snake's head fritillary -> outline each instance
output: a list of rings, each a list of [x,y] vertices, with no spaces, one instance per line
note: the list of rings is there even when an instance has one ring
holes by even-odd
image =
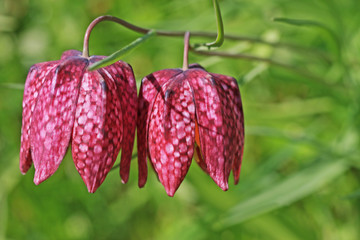
[[[192,64],[188,70],[174,69],[167,69],[152,73],[144,78],[140,90],[138,111],[138,150],[139,172],[139,187],[145,186],[147,176],[147,156],[149,157],[155,171],[169,196],[173,196],[188,172],[193,156],[199,165],[215,182],[223,190],[228,190],[228,179],[232,169],[236,185],[238,183],[243,152],[244,142],[244,122],[241,98],[237,82],[233,77],[206,72],[199,64]]]
[[[119,61],[110,66],[94,71],[88,71],[86,66],[104,58],[103,56],[82,57],[79,51],[71,50],[64,52],[60,60],[41,63],[33,65],[28,74],[25,86],[23,102],[23,110],[20,159],[20,171],[25,174],[33,162],[35,169],[34,183],[38,184],[50,177],[58,168],[65,154],[70,143],[74,162],[77,169],[87,187],[89,192],[94,192],[101,184],[112,167],[121,148],[122,150],[120,174],[124,183],[128,180],[129,168],[134,140],[137,112],[137,100],[135,80],[131,66],[126,63]]]

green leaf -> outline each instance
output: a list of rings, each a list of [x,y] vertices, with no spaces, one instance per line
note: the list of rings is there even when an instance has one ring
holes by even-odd
[[[109,56],[93,64],[88,67],[88,70],[92,71],[100,68],[108,66],[120,60],[123,56],[124,55],[148,39],[153,36],[155,36],[156,32],[154,31],[150,31],[145,35],[137,39],[128,45],[121,49],[115,52]]]
[[[299,172],[294,174],[278,184],[266,190],[261,191],[260,193],[245,200],[228,211],[225,217],[221,218],[215,226],[217,228],[222,228],[241,223],[249,219],[276,209],[286,206],[311,194],[315,192],[323,186],[345,172],[348,168],[344,161],[336,161],[332,162],[328,162],[316,163]]]

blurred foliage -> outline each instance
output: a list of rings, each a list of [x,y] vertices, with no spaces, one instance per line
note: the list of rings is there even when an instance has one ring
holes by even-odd
[[[253,37],[261,41],[226,41],[221,50],[265,58],[282,63],[286,66],[266,62],[198,56],[190,52],[190,62],[198,62],[210,71],[235,76],[239,81],[243,98],[246,126],[245,154],[239,186],[230,185],[230,191],[222,192],[209,177],[194,163],[174,198],[168,197],[152,171],[145,189],[137,188],[137,163],[133,161],[129,184],[121,184],[117,171],[112,171],[95,195],[88,193],[68,154],[58,170],[50,179],[38,186],[32,184],[33,168],[23,177],[18,169],[23,86],[29,67],[34,63],[58,59],[62,52],[68,49],[82,49],[82,38],[88,24],[98,15],[111,14],[143,27],[172,30],[199,30],[216,31],[216,25],[210,0],[161,0],[145,1],[95,0],[83,1],[61,0],[0,0],[0,239],[263,239],[324,239],[345,240],[360,239],[360,162],[359,155],[360,108],[360,66],[359,62],[360,44],[360,1],[306,0],[301,1],[281,0],[224,0],[220,1],[226,33]],[[183,39],[154,37],[124,57],[133,67],[139,84],[143,76],[159,69],[181,67]],[[96,27],[90,39],[90,54],[108,55],[140,36],[113,23],[103,22]]]

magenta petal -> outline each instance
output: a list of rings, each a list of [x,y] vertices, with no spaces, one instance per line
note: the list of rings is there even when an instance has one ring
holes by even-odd
[[[153,167],[157,173],[160,181],[164,186],[169,196],[173,196],[188,171],[195,150],[196,159],[200,167],[224,190],[228,190],[228,179],[232,169],[234,173],[235,183],[238,182],[244,143],[244,128],[242,106],[239,89],[235,79],[224,75],[208,73],[199,64],[191,64],[186,72],[179,69],[169,70],[163,70],[149,75],[143,80],[139,95],[138,140],[139,166],[139,186],[145,185],[147,171],[146,164],[146,157],[149,156]],[[162,81],[157,81],[159,77]]]
[[[120,149],[122,134],[122,119],[121,108],[116,86],[113,79],[109,78],[104,79],[97,71],[85,73],[82,81],[75,116],[72,143],[72,155],[77,169],[88,189],[91,193],[95,192],[104,180],[108,173],[111,169],[115,161]]]
[[[226,123],[224,121],[225,118],[223,114],[225,108],[219,96],[219,91],[214,79],[209,73],[201,69],[189,69],[186,73],[187,78],[192,88],[194,93],[197,121],[199,129],[200,145],[202,156],[207,168],[207,172],[217,184],[224,190],[228,190],[228,179],[231,169],[226,166],[232,166],[231,159],[227,159],[227,156],[230,156],[229,149],[229,140],[224,133],[227,129]],[[230,160],[230,164],[226,163]]]
[[[243,111],[240,92],[236,80],[233,78],[228,76],[217,74],[211,74],[217,81],[222,93],[221,95],[224,102],[225,100],[225,112],[228,117],[226,126],[231,126],[227,130],[227,137],[229,138],[231,147],[230,151],[234,157],[234,161],[232,167],[234,178],[235,185],[239,180],[242,159],[244,146],[244,120]]]
[[[66,152],[70,141],[72,141],[72,154],[77,169],[87,186],[89,192],[95,192],[111,169],[122,147],[121,175],[125,183],[128,179],[130,163],[132,155],[137,114],[137,95],[135,79],[130,65],[120,61],[108,67],[89,73],[86,68],[88,64],[101,60],[105,56],[94,56],[87,58],[83,57],[80,51],[70,50],[63,53],[59,61],[36,64],[30,69],[27,79],[24,93],[22,130],[20,156],[20,171],[25,174],[34,161],[35,172],[34,181],[36,185],[45,180],[57,170]]]
[[[32,122],[30,131],[31,151],[35,169],[34,183],[38,184],[45,180],[56,171],[66,152],[71,136],[77,99],[79,90],[80,81],[82,78],[87,62],[85,59],[75,58],[70,61],[63,62],[56,68],[54,78],[49,75],[44,83],[39,95],[32,118]]]
[[[123,183],[126,183],[128,181],[133,148],[134,142],[136,125],[137,113],[137,94],[136,83],[132,69],[130,65],[121,61],[118,61],[112,65],[105,68],[98,70],[105,78],[109,78],[113,79],[114,83],[116,84],[118,97],[119,97],[122,114],[123,128],[123,138],[121,146],[122,150],[121,154],[120,173],[121,178]]]
[[[83,54],[79,51],[75,50],[68,50],[64,52],[63,53],[61,57],[61,60],[65,60],[71,57],[79,57]]]
[[[139,93],[138,106],[137,133],[138,158],[139,174],[139,187],[143,187],[145,185],[147,178],[147,157],[148,153],[147,150],[148,146],[147,139],[149,116],[153,106],[156,94],[161,91],[161,86],[171,79],[173,76],[182,72],[180,69],[166,69],[151,74],[143,78]]]
[[[31,166],[32,162],[30,147],[30,128],[32,121],[32,116],[37,99],[44,82],[45,81],[50,79],[51,82],[56,67],[60,61],[53,61],[49,62],[37,64],[31,67],[29,71],[25,85],[23,101],[22,126],[21,133],[20,164],[20,169],[23,175],[25,174]]]
[[[157,94],[150,116],[149,127],[149,136],[148,134],[150,158],[157,173],[160,181],[164,186],[168,195],[172,197],[185,177],[190,166],[194,151],[195,121],[195,109],[191,89],[189,83],[184,80],[184,74],[179,74],[162,86],[162,91]]]

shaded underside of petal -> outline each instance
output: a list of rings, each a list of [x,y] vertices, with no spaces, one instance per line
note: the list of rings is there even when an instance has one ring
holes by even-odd
[[[35,169],[34,183],[38,184],[45,180],[56,171],[65,154],[70,141],[79,89],[80,83],[87,65],[87,60],[83,58],[71,58],[70,60],[62,62],[56,68],[54,76],[45,81],[39,95],[32,117],[32,121],[30,133],[31,151]]]
[[[189,84],[184,78],[184,74],[179,74],[163,85],[162,90],[166,95],[157,94],[150,116],[148,140],[149,140],[149,146],[150,158],[160,181],[164,186],[168,195],[173,196],[188,172],[194,152],[195,128],[195,109],[191,89]]]
[[[123,129],[123,135],[121,147],[122,149],[121,155],[120,170],[120,175],[123,183],[126,183],[128,181],[133,148],[135,136],[136,123],[137,115],[137,95],[136,82],[134,76],[133,71],[130,65],[121,61],[119,61],[109,66],[99,70],[102,75],[111,78],[117,87],[117,94],[120,101],[121,109],[122,113]]]
[[[224,107],[219,95],[218,88],[215,83],[213,77],[204,70],[197,68],[186,70],[185,74],[192,88],[194,94],[197,124],[198,124],[200,141],[201,156],[203,157],[202,168],[206,165],[206,171],[216,183],[218,185],[224,190],[228,190],[228,179],[231,168],[227,169],[227,165],[231,167],[232,163],[228,165],[227,161],[232,161],[226,157],[230,156],[229,149],[229,141],[228,136],[223,134],[230,127],[224,126],[229,121],[224,122],[227,116],[224,112]]]
[[[139,174],[139,187],[143,187],[145,185],[147,178],[147,157],[148,153],[147,151],[148,147],[147,138],[149,117],[155,98],[158,93],[165,97],[165,93],[162,91],[161,86],[167,82],[173,77],[178,74],[182,72],[180,69],[165,69],[151,74],[143,78],[140,89],[138,103],[137,135],[138,160]]]
[[[51,62],[47,62],[34,65],[30,68],[26,81],[24,91],[23,102],[22,123],[21,136],[20,159],[20,170],[22,174],[25,174],[31,166],[32,162],[31,154],[30,149],[30,128],[32,120],[32,114],[34,110],[37,99],[44,82],[46,81],[50,81],[53,77],[56,67],[59,63],[59,61],[53,61]]]
[[[114,80],[106,76],[104,77],[96,70],[91,72],[85,72],[80,89],[75,116],[72,143],[72,153],[74,162],[78,171],[87,187],[89,192],[94,193],[102,183],[115,162],[120,149],[123,128],[122,123],[121,104],[117,92],[117,88]]]
[[[239,180],[242,159],[244,146],[244,120],[242,104],[240,92],[238,86],[236,79],[228,76],[217,74],[211,73],[221,87],[223,94],[227,99],[227,107],[226,111],[230,111],[232,114],[230,121],[232,121],[231,125],[234,129],[231,131],[232,137],[230,138],[231,142],[230,143],[232,147],[231,151],[232,151],[235,157],[234,158],[233,166],[231,166],[233,171],[235,185]]]

